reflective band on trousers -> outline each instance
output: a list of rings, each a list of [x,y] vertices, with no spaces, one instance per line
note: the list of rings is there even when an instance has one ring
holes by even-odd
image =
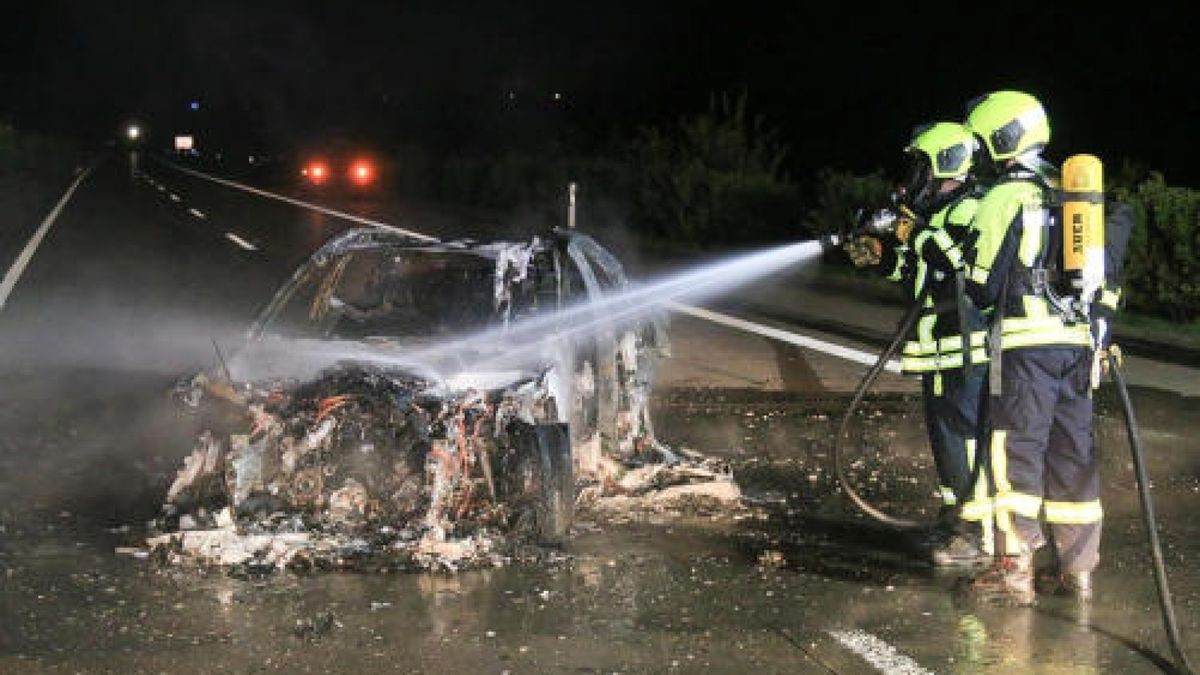
[[[1011,511],[998,501],[1002,495],[1010,494],[1012,489],[1007,476],[1006,431],[1002,430],[995,430],[992,435],[991,448],[991,470],[997,493],[994,503],[994,518],[995,528],[1003,534],[1003,550],[995,553],[1013,554],[1022,549],[1020,539],[1012,520]]]
[[[1103,510],[1099,499],[1085,502],[1066,502],[1043,500],[1046,522],[1062,524],[1084,524],[1100,522],[1103,518]]]
[[[982,521],[989,518],[993,512],[991,500],[987,495],[986,484],[986,479],[981,471],[975,483],[971,488],[969,494],[961,509],[960,516],[964,521]],[[976,460],[976,443],[974,439],[967,439],[965,443],[966,456],[968,470],[973,473]],[[945,486],[938,486],[944,506],[954,506],[957,502],[957,496],[952,488]]]
[[[975,439],[968,439],[963,442],[966,454],[968,474],[976,474],[976,482],[969,487],[970,494],[963,506],[961,517],[966,520],[981,520],[985,513],[990,515],[992,509],[991,502],[987,494],[985,472],[976,470],[977,456],[977,444]]]
[[[977,477],[971,489],[972,496],[963,505],[959,516],[965,521],[976,522],[980,525],[982,546],[985,553],[994,554],[993,505],[988,493],[987,467],[975,467],[978,460],[976,439],[969,439],[964,443],[967,454],[967,464],[971,473]]]
[[[998,492],[995,498],[995,509],[1023,516],[1028,518],[1035,519],[1039,517],[1043,500],[1040,496],[1014,491]]]
[[[991,517],[995,509],[989,500],[973,500],[964,504],[961,514],[962,520],[973,521],[982,521]]]

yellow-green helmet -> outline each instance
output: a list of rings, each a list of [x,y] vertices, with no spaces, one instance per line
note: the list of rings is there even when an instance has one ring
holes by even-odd
[[[951,122],[936,122],[917,127],[905,149],[909,159],[909,167],[901,187],[904,201],[917,213],[928,216],[969,189],[973,181],[971,174],[975,154],[979,146],[976,138],[969,128],[962,124]]]
[[[970,128],[962,124],[951,122],[937,122],[916,127],[905,151],[911,154],[921,154],[927,159],[932,177],[940,179],[962,179],[966,177],[972,166],[974,154],[979,145]]]
[[[990,157],[995,161],[1008,160],[1031,150],[1039,150],[1050,141],[1050,127],[1044,108],[1036,98],[1023,92],[1004,90],[990,93],[972,100],[967,107],[967,126],[982,139]]]

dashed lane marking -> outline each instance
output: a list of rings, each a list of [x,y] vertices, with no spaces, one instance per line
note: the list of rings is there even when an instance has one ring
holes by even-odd
[[[194,208],[189,208],[188,212],[193,216],[199,219],[205,219],[206,215],[198,209]]]
[[[434,242],[439,241],[436,237],[397,227],[393,225],[343,212],[253,187],[176,165],[164,160],[156,160],[165,165],[184,173],[229,187],[315,211],[350,221],[385,229],[423,241]]]
[[[4,307],[13,289],[45,236],[70,198],[82,182],[92,172],[92,166],[84,171],[73,181],[59,201],[45,218],[0,282],[0,310]]]
[[[170,199],[175,202],[179,202],[181,201],[181,197],[175,193],[171,193],[170,195]]]
[[[224,236],[245,250],[252,251],[257,250],[257,247],[253,244],[242,238],[236,234],[228,231]]]

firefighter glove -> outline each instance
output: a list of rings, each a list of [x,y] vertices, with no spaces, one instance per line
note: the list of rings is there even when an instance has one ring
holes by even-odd
[[[1112,378],[1110,357],[1115,361],[1118,368],[1124,368],[1124,360],[1122,351],[1119,346],[1115,344],[1110,344],[1100,350],[1100,365],[1103,377],[1108,379]]]
[[[880,239],[873,236],[863,235],[846,242],[843,247],[853,264],[860,268],[879,264],[882,258],[882,243]]]
[[[919,223],[919,218],[911,211],[908,208],[901,206],[895,220],[894,231],[896,238],[902,243],[907,244]]]

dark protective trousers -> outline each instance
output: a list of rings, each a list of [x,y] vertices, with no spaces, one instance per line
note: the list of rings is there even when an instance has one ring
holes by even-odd
[[[1013,555],[1020,549],[1034,551],[1046,542],[1042,522],[1046,523],[1062,572],[1090,571],[1098,565],[1101,521],[1099,465],[1093,438],[1093,405],[1090,382],[1091,350],[1078,347],[1033,347],[1004,351],[1001,362],[1002,394],[992,400],[990,458],[994,484],[994,504],[999,551]]]
[[[957,498],[969,501],[972,495],[967,491],[976,456],[977,439],[980,431],[981,409],[985,403],[986,365],[973,366],[966,372],[962,369],[952,369],[937,373],[925,373],[922,378],[925,419],[940,486],[951,491]]]

